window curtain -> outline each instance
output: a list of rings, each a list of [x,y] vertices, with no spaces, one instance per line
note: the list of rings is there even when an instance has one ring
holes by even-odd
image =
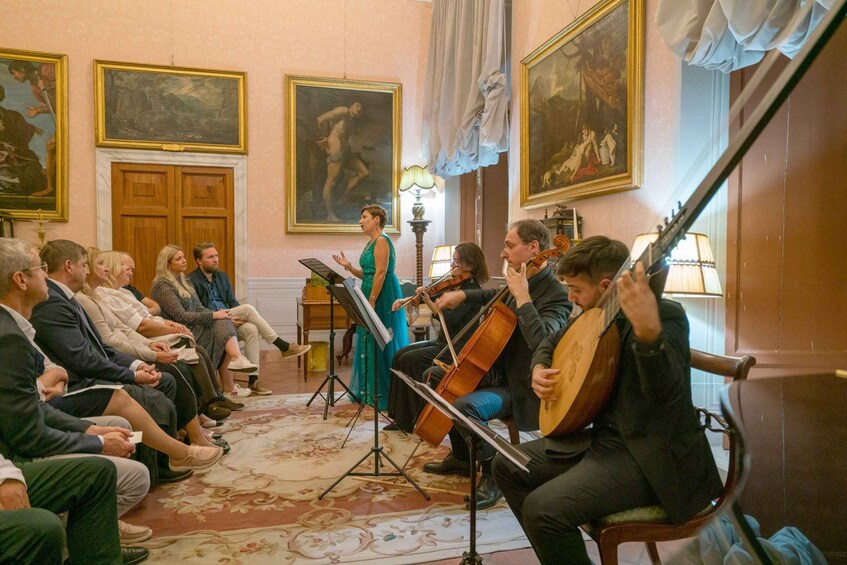
[[[423,101],[422,147],[431,171],[440,176],[457,176],[498,162],[498,154],[508,149],[508,78],[506,72],[506,23],[505,0],[433,0],[429,56]]]
[[[660,34],[669,47],[681,58],[690,64],[719,70],[727,73],[759,62],[768,50],[777,49],[787,56],[792,57],[798,52],[816,26],[832,6],[835,0],[660,0],[657,10],[656,23]],[[792,21],[803,9],[805,13],[796,24]],[[783,33],[788,27],[793,27],[793,31]]]

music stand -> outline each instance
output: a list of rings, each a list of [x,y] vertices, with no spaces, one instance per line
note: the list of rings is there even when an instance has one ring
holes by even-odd
[[[329,370],[327,376],[306,404],[308,408],[317,396],[321,395],[325,402],[323,414],[323,420],[327,419],[329,406],[334,408],[336,401],[334,386],[336,382],[354,399],[359,402],[358,398],[336,374],[335,369],[334,341],[335,337],[334,326],[334,296],[330,289],[343,281],[344,277],[322,262],[314,258],[300,259],[299,262],[323,279],[328,283],[327,289],[330,297],[329,344]],[[321,394],[325,385],[328,387],[326,398]]]
[[[526,466],[531,458],[519,450],[487,427],[481,425],[464,415],[427,385],[416,381],[399,371],[391,369],[393,373],[436,409],[453,421],[454,425],[460,426],[470,432],[466,438],[470,452],[470,495],[468,499],[470,530],[469,540],[470,546],[468,551],[463,553],[461,565],[476,565],[482,563],[482,559],[476,551],[476,455],[480,438],[491,445],[501,454],[525,472],[529,472]]]
[[[317,498],[321,499],[347,476],[401,476],[415,488],[426,500],[430,500],[430,496],[399,466],[384,452],[382,447],[379,443],[379,431],[378,402],[379,398],[378,371],[378,350],[384,349],[387,343],[393,338],[352,278],[343,281],[343,285],[333,287],[331,291],[342,306],[360,327],[365,328],[366,332],[372,334],[374,363],[373,372],[374,444],[365,455],[361,458],[324,491]],[[354,470],[372,455],[374,456],[374,466],[372,472],[358,472]],[[395,468],[397,472],[380,472],[382,457]],[[367,383],[369,377],[366,373],[363,377]]]

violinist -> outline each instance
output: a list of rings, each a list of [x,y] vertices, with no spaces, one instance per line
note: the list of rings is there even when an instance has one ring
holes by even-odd
[[[517,316],[517,326],[497,359],[476,390],[457,399],[453,405],[465,415],[483,425],[492,419],[512,417],[520,431],[538,430],[539,398],[531,391],[530,362],[534,350],[543,339],[559,330],[566,322],[571,309],[566,291],[545,261],[539,268],[528,273],[526,263],[550,246],[550,232],[539,220],[525,219],[513,223],[507,233],[501,256],[508,263],[505,275],[510,293],[504,304]],[[424,465],[424,471],[439,474],[454,474],[468,476],[470,456],[463,432],[454,427],[450,432],[452,453],[441,462],[431,462]],[[494,450],[486,443],[481,449],[482,475],[477,491],[477,509],[484,509],[495,504],[502,496],[489,472]],[[495,296],[498,290],[479,290],[447,291],[436,300],[438,309],[453,309],[465,303],[479,307]],[[429,371],[435,379],[441,369],[434,368]]]
[[[640,262],[633,271],[624,271],[616,286],[622,312],[615,321],[621,340],[617,375],[609,402],[593,422],[593,427],[560,437],[547,437],[518,446],[531,457],[528,474],[498,455],[493,462],[494,476],[542,564],[565,563],[577,565],[590,563],[579,525],[635,507],[661,505],[673,523],[682,523],[703,509],[723,491],[707,439],[691,404],[689,327],[685,312],[678,303],[656,299]],[[557,270],[567,283],[570,300],[587,311],[596,305],[630,254],[625,244],[602,236],[587,237],[560,260]],[[533,356],[532,387],[542,400],[554,398],[559,370],[551,367],[553,352],[566,331],[560,330],[541,343]]]
[[[440,361],[449,362],[450,353],[446,350],[447,338],[443,329],[439,329],[436,339],[412,344],[400,350],[395,354],[393,368],[422,383],[424,371],[431,367],[436,356],[443,351]],[[465,242],[457,245],[454,250],[451,265],[451,278],[442,282],[450,285],[452,280],[464,279],[451,288],[459,290],[478,290],[489,278],[488,271],[483,252],[476,244]],[[399,429],[411,433],[424,403],[421,397],[392,373],[388,406],[388,416],[394,421],[383,429],[389,430]],[[455,337],[478,312],[480,307],[470,304],[462,304],[457,308],[442,312],[449,336]],[[458,350],[473,332],[469,331],[454,347]],[[394,305],[398,307],[403,301],[397,300]],[[437,290],[439,285],[431,285]],[[464,273],[471,276],[463,277]]]

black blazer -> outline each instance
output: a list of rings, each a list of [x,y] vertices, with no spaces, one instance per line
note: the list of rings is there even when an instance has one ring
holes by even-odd
[[[69,379],[69,390],[84,388],[100,383],[135,384],[135,372],[128,368],[136,359],[112,348],[103,342],[93,323],[84,311],[75,309],[66,295],[53,281],[48,279],[49,299],[35,306],[30,320],[36,330],[36,342],[45,354],[68,371]]]
[[[93,424],[64,413],[40,401],[35,380],[44,372],[43,358],[31,344],[8,312],[0,307],[0,402],[4,406],[0,413],[0,453],[8,459],[20,462],[29,461],[33,458],[70,453],[101,453],[102,445],[97,436],[85,435],[84,431]]]
[[[556,332],[565,325],[572,307],[567,298],[567,292],[548,266],[529,280],[529,290],[531,302],[517,309],[514,298],[510,295],[504,302],[517,316],[518,324],[491,371],[505,376],[512,396],[512,416],[518,428],[523,431],[537,430],[539,426],[538,415],[540,407],[540,401],[531,388],[531,361],[533,353],[543,339]],[[466,301],[471,304],[484,304],[495,296],[499,291],[491,289],[465,291]]]
[[[240,305],[234,294],[230,281],[225,273],[219,271],[213,274],[212,283],[215,287],[221,299],[228,308],[233,308]],[[191,272],[187,277],[193,285],[200,301],[204,307],[209,308],[210,300],[208,289],[208,281],[201,269],[198,268]]]
[[[616,321],[622,339],[618,374],[608,404],[594,421],[608,423],[616,427],[626,447],[638,464],[672,521],[681,523],[702,510],[722,492],[722,484],[705,433],[701,427],[692,402],[690,380],[689,324],[684,311],[678,303],[660,299],[658,307],[663,331],[655,345],[645,349],[636,343],[631,325],[622,314]],[[539,345],[531,363],[550,367],[553,351],[565,332],[561,330]],[[574,453],[574,443],[585,441],[578,435],[572,438],[545,438],[546,447],[555,452]]]

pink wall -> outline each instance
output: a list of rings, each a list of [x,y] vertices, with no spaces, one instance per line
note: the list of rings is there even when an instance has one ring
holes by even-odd
[[[659,37],[654,22],[657,0],[647,0],[645,9],[644,144],[644,169],[642,189],[570,202],[584,219],[585,236],[602,234],[619,239],[630,245],[636,234],[654,229],[657,218],[667,215],[666,202],[675,188],[672,184],[680,90],[680,64]],[[559,0],[524,0],[513,2],[512,53],[512,128],[513,136],[510,160],[511,211],[513,220],[528,217],[543,218],[544,209],[524,210],[520,208],[520,150],[519,127],[520,105],[520,61],[594,5],[594,1],[566,2]]]
[[[402,165],[420,163],[420,111],[431,19],[431,3],[412,0],[215,0],[192,1],[162,0],[86,0],[80,3],[63,0],[4,0],[2,47],[67,54],[69,61],[69,224],[50,224],[48,239],[69,238],[86,245],[96,243],[93,59],[241,71],[247,71],[249,155],[247,161],[248,195],[248,277],[305,276],[305,270],[295,259],[309,255],[329,260],[329,254],[341,248],[356,258],[365,242],[362,236],[285,235],[285,201],[284,74],[398,82],[403,84]],[[411,216],[412,196],[403,196],[401,204],[403,234],[393,238],[398,250],[398,273],[402,275],[414,272],[414,236],[405,223]],[[427,236],[427,244],[443,237],[443,197],[427,201],[427,216],[434,221]],[[36,241],[31,223],[17,222],[19,236]]]

